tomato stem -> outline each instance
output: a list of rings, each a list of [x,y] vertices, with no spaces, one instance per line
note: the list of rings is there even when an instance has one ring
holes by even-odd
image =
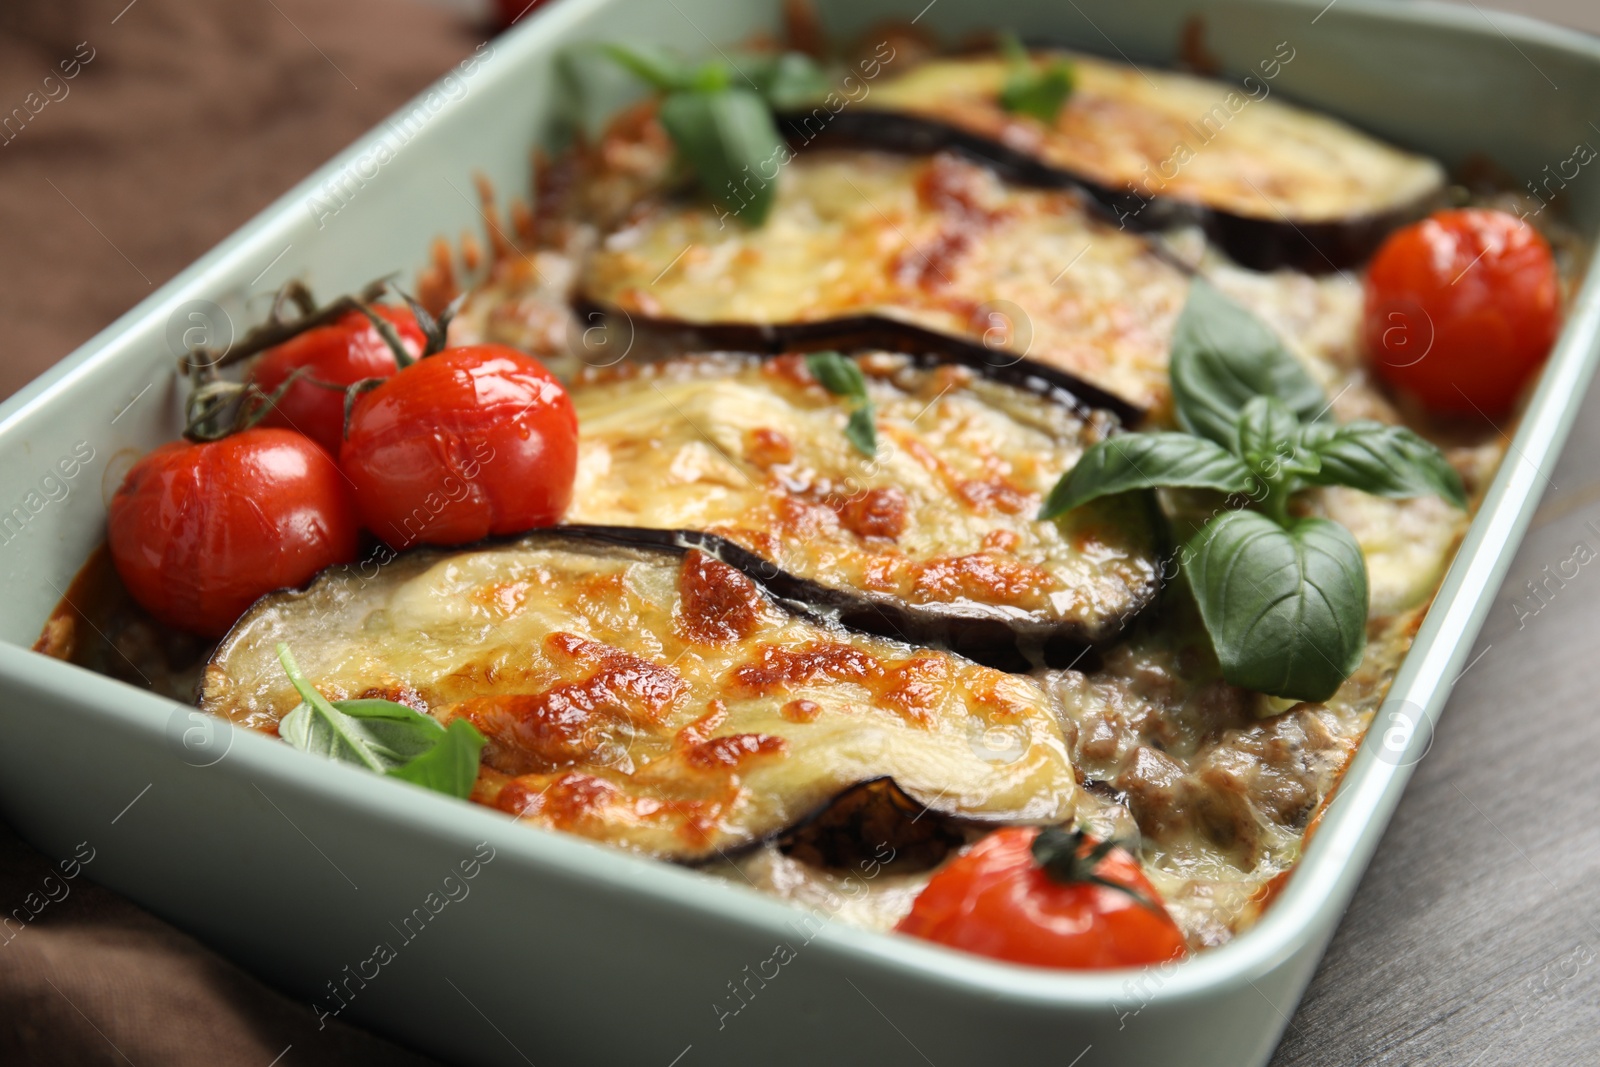
[[[397,367],[402,370],[416,362],[400,338],[393,324],[383,316],[378,314],[368,302],[357,300],[356,306],[367,318],[376,332],[380,335],[393,354]]]
[[[345,295],[318,309],[309,290],[300,282],[291,282],[276,295],[269,319],[220,352],[197,346],[184,355],[179,365],[187,375],[202,374],[241,362],[250,357],[288,341],[316,327],[331,324],[349,312],[380,298],[389,287],[391,275],[371,282],[354,296]],[[293,318],[285,317],[285,306],[290,302],[301,312]]]
[[[1114,839],[1106,839],[1086,848],[1090,839],[1081,828],[1069,830],[1059,827],[1047,827],[1039,832],[1031,846],[1032,855],[1046,875],[1055,881],[1063,883],[1090,883],[1125,893],[1147,909],[1164,914],[1161,906],[1133,887],[1101,876],[1095,872],[1100,863],[1113,851],[1120,848],[1130,851],[1123,843]]]
[[[292,371],[270,394],[264,392],[252,382],[238,383],[220,380],[213,368],[207,368],[186,402],[186,426],[183,437],[194,442],[215,441],[255,426],[274,408],[294,383],[306,374],[304,367]]]

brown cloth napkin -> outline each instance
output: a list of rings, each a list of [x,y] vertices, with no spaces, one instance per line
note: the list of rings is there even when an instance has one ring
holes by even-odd
[[[447,12],[400,0],[210,0],[0,0],[0,317],[6,342],[0,352],[0,396],[9,395],[110,322],[471,51],[484,34]],[[0,943],[0,1063],[8,1065],[195,1065],[424,1064],[432,1062],[335,1020],[320,1032],[310,1009],[263,985],[177,930],[92,882],[88,867],[66,895]],[[55,867],[0,824],[0,914],[24,907]]]

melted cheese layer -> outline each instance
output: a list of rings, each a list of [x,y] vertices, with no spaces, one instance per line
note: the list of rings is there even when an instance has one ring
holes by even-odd
[[[782,168],[773,212],[761,228],[745,228],[708,207],[662,201],[641,209],[630,224],[610,235],[584,266],[580,288],[585,297],[635,316],[700,324],[770,325],[812,323],[870,315],[900,321],[1063,369],[1143,408],[1165,403],[1167,343],[1187,291],[1187,279],[1139,238],[1098,219],[1075,192],[1010,188],[986,169],[947,155],[921,161],[863,152],[807,152]]]
[[[587,545],[580,536],[541,533],[519,542],[463,552],[407,554],[367,575],[357,569],[329,572],[304,593],[279,594],[257,604],[222,644],[206,670],[202,707],[269,732],[298,701],[273,653],[280,640],[292,646],[306,675],[331,699],[372,694],[402,700],[445,720],[466,717],[490,739],[474,798],[531,822],[667,858],[698,861],[751,843],[793,825],[853,784],[888,776],[917,801],[942,812],[978,820],[1056,822],[1071,816],[1078,791],[1057,718],[1037,684],[947,655],[808,621],[777,607],[737,570],[704,556]]]
[[[1157,538],[1150,509],[1137,497],[1109,501],[1050,522],[1034,519],[1043,496],[1105,430],[1050,399],[984,379],[957,365],[917,371],[906,357],[886,355],[862,359],[875,406],[879,451],[868,458],[843,433],[851,407],[816,384],[800,359],[686,358],[572,388],[580,423],[580,462],[568,522],[707,531],[733,540],[790,573],[828,587],[957,614],[985,614],[1071,627],[1092,640],[1113,634],[1153,596],[1158,584]]]
[[[1331,117],[1308,112],[1270,98],[1270,82],[1254,79],[1244,88],[1173,72],[1138,68],[1079,54],[1036,52],[1036,65],[1067,59],[1073,66],[1076,85],[1052,125],[1004,111],[997,98],[1009,72],[1006,60],[992,56],[935,60],[876,87],[859,107],[919,115],[976,134],[1115,191],[1184,200],[1249,218],[1316,223],[1368,217],[1420,203],[1444,187],[1444,170],[1434,161],[1395,149]]]

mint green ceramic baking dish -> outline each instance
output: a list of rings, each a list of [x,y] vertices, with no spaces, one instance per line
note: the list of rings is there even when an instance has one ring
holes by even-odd
[[[481,168],[506,190],[525,186],[529,145],[551,137],[564,102],[552,57],[580,39],[646,39],[698,53],[777,23],[778,0],[561,0],[340,156],[0,409],[0,638],[0,811],[30,840],[53,857],[93,849],[86,874],[148,906],[295,996],[456,1062],[511,1064],[1071,1063],[1237,1067],[1267,1061],[1426,743],[1426,729],[1380,756],[1381,730],[1368,738],[1288,887],[1258,926],[1225,947],[1164,971],[1068,976],[1013,967],[820,920],[720,880],[514,825],[499,815],[302,754],[121,684],[27,651],[45,617],[104,530],[105,501],[131,457],[177,432],[179,395],[172,357],[186,330],[255,321],[272,289],[296,275],[329,293],[417,264],[430,237],[479,225],[469,174]],[[1592,136],[1582,105],[1600,98],[1600,42],[1528,21],[1417,1],[1015,0],[1003,8],[977,0],[823,0],[827,23],[846,32],[894,16],[955,34],[1004,22],[1028,38],[1154,63],[1170,61],[1186,18],[1203,15],[1210,49],[1237,71],[1287,39],[1297,51],[1280,90],[1453,164],[1478,151],[1530,180]],[[1532,512],[1600,353],[1600,279],[1588,280],[1502,466],[1390,696],[1437,716]],[[1587,235],[1600,227],[1600,182],[1574,182],[1566,192],[1570,220]],[[782,942],[795,953],[773,978],[746,983]],[[725,1011],[730,982],[755,991],[736,1014]]]

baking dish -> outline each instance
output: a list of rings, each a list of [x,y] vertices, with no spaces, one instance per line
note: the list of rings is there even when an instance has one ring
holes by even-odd
[[[1164,971],[1086,976],[1030,972],[844,926],[692,873],[515,826],[496,815],[300,755],[130,687],[24,651],[103,530],[105,500],[132,456],[173,435],[178,419],[177,349],[256,321],[272,289],[296,275],[331,293],[418,263],[430,236],[481,227],[469,177],[480,168],[505,189],[526,185],[528,147],[553,135],[562,97],[552,57],[568,42],[629,37],[701,52],[775,23],[778,5],[676,0],[565,0],[465,65],[0,409],[0,582],[8,601],[0,666],[6,745],[0,748],[0,808],[21,832],[53,857],[92,847],[89,875],[139,901],[300,998],[458,1062],[795,1062],[986,1063],[1021,1054],[1073,1063],[1250,1064],[1267,1060],[1417,760],[1531,513],[1599,353],[1600,290],[1586,284],[1496,478],[1379,717],[1286,890],[1256,927],[1226,947]],[[1288,39],[1298,53],[1279,90],[1455,164],[1482,150],[1520,179],[1543,181],[1593,135],[1579,107],[1600,89],[1600,44],[1532,23],[1422,3],[1117,4],[1084,0],[1065,9],[1042,1],[1013,4],[1005,18],[1024,37],[1155,62],[1169,60],[1188,16],[1203,13],[1208,48],[1235,70]],[[994,10],[970,0],[915,2],[822,3],[827,23],[847,33],[886,17],[918,18],[951,35],[994,25]],[[1600,196],[1580,177],[1564,180],[1568,218],[1586,234],[1600,221]]]

